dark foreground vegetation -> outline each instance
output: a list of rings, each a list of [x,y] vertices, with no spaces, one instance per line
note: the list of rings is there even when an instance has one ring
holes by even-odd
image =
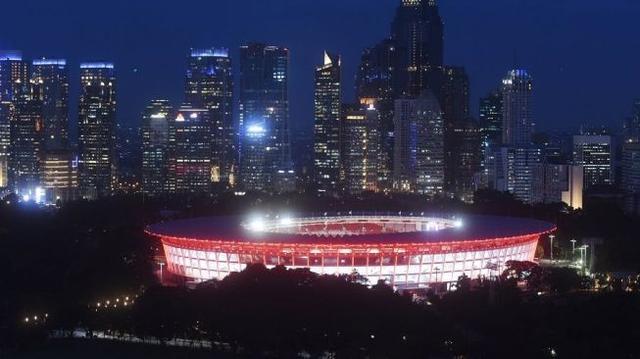
[[[382,197],[373,193],[350,199],[319,198],[302,195],[276,198],[261,196],[150,200],[139,197],[114,198],[93,203],[75,202],[56,210],[0,204],[0,338],[0,357],[37,357],[50,349],[53,357],[72,357],[77,347],[98,358],[106,346],[125,359],[128,353],[150,350],[154,357],[191,357],[189,349],[172,348],[155,352],[149,346],[73,340],[47,339],[49,331],[75,328],[160,338],[164,342],[176,337],[209,340],[215,344],[208,357],[293,357],[302,354],[320,358],[330,354],[340,358],[451,358],[487,358],[506,357],[537,358],[640,357],[639,296],[624,286],[614,286],[606,293],[594,293],[576,273],[514,266],[498,281],[473,281],[462,277],[457,291],[440,297],[428,292],[422,301],[395,293],[385,285],[362,286],[358,277],[321,277],[306,271],[268,270],[258,265],[219,282],[206,283],[194,289],[156,287],[155,282],[157,243],[142,234],[144,225],[169,218],[222,214],[245,214],[255,210],[306,214],[322,208],[329,212],[364,210],[451,213],[475,213],[535,217],[559,223],[554,253],[559,259],[571,251],[570,239],[598,238],[594,268],[598,272],[640,271],[640,223],[606,203],[593,203],[583,211],[573,211],[557,206],[525,206],[509,197],[491,193],[480,193],[474,206],[445,200],[428,202],[413,196]],[[140,295],[128,308],[97,310],[96,301],[126,295]],[[541,241],[540,253],[548,253],[548,241]],[[38,321],[23,322],[38,315]]]

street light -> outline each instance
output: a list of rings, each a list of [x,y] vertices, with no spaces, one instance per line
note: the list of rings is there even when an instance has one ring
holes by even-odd
[[[583,271],[585,270],[587,260],[586,253],[589,246],[587,245],[583,245],[578,249],[580,249],[581,263],[582,263]]]
[[[160,283],[163,284],[163,266],[166,264],[162,262],[158,262],[158,263],[160,267]]]
[[[570,241],[572,244],[572,255],[575,251],[575,245],[576,241],[575,239],[571,239]]]
[[[553,261],[553,241],[555,237],[555,235],[551,234],[549,235],[550,245],[550,257],[552,263]]]

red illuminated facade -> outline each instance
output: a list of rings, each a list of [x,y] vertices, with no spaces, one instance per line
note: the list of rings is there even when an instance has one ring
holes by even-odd
[[[495,275],[508,260],[533,260],[539,237],[556,229],[552,224],[533,220],[491,217],[476,217],[460,220],[406,216],[349,216],[312,218],[261,220],[256,223],[226,217],[178,221],[148,227],[147,233],[161,240],[167,262],[167,268],[170,272],[194,281],[221,279],[233,272],[242,270],[248,263],[261,263],[267,266],[283,265],[290,268],[306,268],[321,274],[349,274],[355,271],[364,276],[373,284],[382,279],[398,288],[421,288],[435,282],[454,282],[463,274],[472,277]]]

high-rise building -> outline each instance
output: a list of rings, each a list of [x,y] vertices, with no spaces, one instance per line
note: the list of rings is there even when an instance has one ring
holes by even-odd
[[[588,189],[594,186],[603,185],[612,185],[614,182],[614,175],[612,161],[612,147],[611,136],[598,134],[573,135],[573,163],[584,167],[584,188]]]
[[[386,39],[373,47],[364,50],[361,58],[361,62],[356,75],[356,96],[360,103],[366,105],[373,104],[379,113],[380,119],[380,150],[378,163],[379,167],[378,172],[379,178],[378,185],[381,190],[388,190],[392,188],[392,178],[394,151],[394,102],[401,90],[398,81],[397,71],[399,71],[398,62],[398,57],[395,42],[390,39]]]
[[[9,185],[9,180],[8,176],[9,170],[9,160],[11,140],[10,134],[11,134],[10,130],[13,116],[15,115],[15,110],[13,104],[8,101],[0,101],[0,188],[7,188]]]
[[[152,100],[143,112],[142,125],[142,192],[149,195],[165,194],[170,192],[169,177],[169,125],[171,117],[175,115],[171,106],[168,100]]]
[[[444,77],[442,85],[440,102],[443,111],[445,131],[444,147],[445,155],[445,188],[449,194],[466,201],[472,200],[475,185],[474,180],[480,167],[480,141],[478,127],[475,121],[469,117],[469,80],[464,67],[445,66],[443,70]]]
[[[533,87],[532,86],[532,79],[526,70],[511,70],[502,81],[502,117],[503,121],[502,128],[502,139],[503,145],[510,146],[531,146],[534,123],[532,117],[532,105],[531,100]]]
[[[44,142],[43,144],[45,151],[51,150],[57,151],[69,148],[69,127],[68,122],[69,112],[68,108],[69,98],[69,90],[68,73],[65,59],[41,59],[34,60],[31,73],[31,79],[36,89],[36,96],[40,98],[42,102],[42,112],[44,123]]]
[[[632,113],[631,117],[627,118],[624,124],[624,136],[625,141],[637,142],[640,141],[640,98],[634,99],[632,109]]]
[[[431,89],[439,99],[441,68],[443,61],[443,24],[435,0],[402,0],[396,11],[395,17],[391,26],[391,38],[395,41],[398,55],[398,83],[402,88],[402,92],[408,95],[416,96],[426,89]]]
[[[22,60],[22,53],[19,51],[10,50],[6,51],[0,51],[0,101],[11,101],[17,98],[20,93],[27,92],[27,88],[29,85],[29,74],[28,63]]]
[[[377,191],[381,189],[378,186],[378,165],[380,149],[380,136],[379,131],[380,121],[380,117],[378,112],[373,105],[365,106],[360,105],[353,108],[346,109],[342,115],[342,170],[344,174],[344,187],[347,192],[352,194],[356,194],[366,191]]]
[[[264,122],[256,122],[243,127],[244,132],[241,135],[243,140],[242,149],[242,182],[245,189],[256,191],[263,191],[268,190],[269,180],[274,176],[269,174],[266,158],[267,154],[266,148],[269,140],[268,136],[268,132],[265,126]]]
[[[212,123],[212,181],[216,183],[221,182],[226,185],[234,185],[234,173],[237,157],[237,139],[233,116],[233,82],[232,65],[228,50],[224,48],[209,48],[205,49],[191,49],[188,59],[188,67],[186,75],[185,101],[195,107],[209,110]]]
[[[622,156],[622,189],[625,195],[625,211],[630,214],[636,215],[640,214],[640,142],[628,141],[623,145]]]
[[[315,72],[314,121],[314,164],[316,183],[320,192],[327,193],[334,193],[338,190],[340,179],[340,122],[341,94],[341,63],[340,56],[324,52],[324,64],[316,68]]]
[[[175,115],[170,117],[169,126],[169,144],[170,148],[169,171],[169,184],[171,192],[182,193],[206,193],[210,191],[212,182],[211,150],[212,145],[211,136],[211,129],[212,123],[209,110],[192,108],[188,105],[183,105],[178,110]]]
[[[502,144],[502,128],[503,124],[502,111],[502,94],[498,91],[493,91],[485,97],[481,98],[480,101],[479,122],[481,135],[483,143],[486,147],[499,146]]]
[[[526,203],[532,203],[539,202],[538,198],[539,194],[535,190],[535,180],[536,170],[542,162],[543,155],[542,150],[533,146],[528,147],[500,147],[491,152],[488,171],[490,175],[489,182],[491,188],[503,192],[508,192],[514,195],[514,197]]]
[[[452,147],[453,156],[450,157],[451,161],[449,169],[452,172],[450,185],[451,193],[457,198],[465,202],[472,202],[475,191],[480,185],[478,177],[481,170],[482,154],[481,137],[478,124],[474,119],[470,118],[454,126],[451,137],[450,137],[456,146]]]
[[[478,180],[479,182],[479,187],[486,188],[492,188],[494,187],[490,180],[492,176],[490,172],[494,155],[493,151],[502,145],[502,127],[503,123],[502,114],[502,93],[497,89],[485,97],[480,99],[479,120],[480,143],[481,147],[480,151],[481,155],[481,167]]]
[[[47,150],[42,157],[41,166],[41,183],[45,193],[47,202],[51,203],[71,201],[78,198],[78,163],[77,158],[73,156],[71,152],[67,150]]]
[[[560,164],[541,163],[534,167],[534,183],[532,201],[534,203],[558,203],[562,202],[575,209],[581,209],[583,204],[583,168],[579,166]]]
[[[444,128],[442,112],[437,99],[430,91],[425,91],[417,99],[400,99],[395,102],[394,120],[395,134],[394,162],[395,190],[405,192],[419,193],[433,196],[442,194],[444,186]]]
[[[239,88],[240,112],[241,180],[245,190],[255,190],[280,191],[288,188],[291,181],[293,167],[291,160],[289,133],[288,69],[289,61],[289,52],[287,48],[256,43],[240,47],[240,83]]]
[[[42,102],[38,99],[33,98],[28,95],[24,94],[13,100],[15,108],[15,114],[11,117],[10,128],[10,137],[11,139],[9,161],[9,171],[10,187],[17,193],[23,195],[31,193],[41,185],[40,179],[41,175],[40,163],[42,158],[43,127],[42,106]]]
[[[113,63],[104,62],[81,63],[81,74],[78,130],[79,134],[80,176],[80,184],[82,195],[89,199],[111,195],[117,180],[116,163],[116,80]]]

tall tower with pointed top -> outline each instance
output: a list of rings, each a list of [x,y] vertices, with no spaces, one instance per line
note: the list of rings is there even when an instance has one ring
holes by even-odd
[[[316,183],[320,192],[335,192],[339,187],[340,149],[340,119],[341,97],[341,63],[340,56],[331,54],[325,51],[323,65],[317,67],[315,71],[314,124],[314,163]]]

